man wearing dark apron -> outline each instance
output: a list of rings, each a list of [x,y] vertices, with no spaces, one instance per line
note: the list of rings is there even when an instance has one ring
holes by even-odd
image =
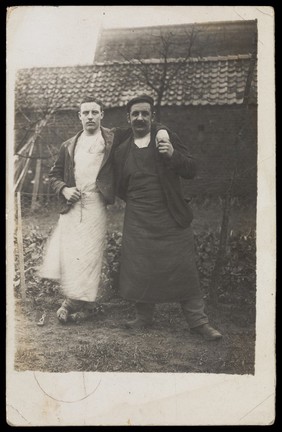
[[[132,128],[132,134],[123,142],[115,143],[114,164],[116,187],[116,194],[126,202],[121,260],[120,279],[119,283],[121,296],[127,300],[135,302],[137,315],[134,321],[127,323],[127,327],[138,329],[149,327],[152,322],[155,303],[179,302],[191,331],[199,334],[207,340],[217,340],[223,336],[209,325],[200,288],[198,274],[195,263],[193,233],[190,225],[193,217],[189,204],[184,200],[181,184],[181,178],[192,179],[195,175],[195,161],[188,155],[185,147],[174,133],[163,131],[163,136],[156,139],[156,131],[153,124],[153,99],[145,94],[130,100],[127,105],[128,120]]]

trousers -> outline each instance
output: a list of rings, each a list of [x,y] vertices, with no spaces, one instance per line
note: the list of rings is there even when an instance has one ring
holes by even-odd
[[[194,297],[190,299],[180,303],[183,314],[190,328],[194,328],[209,322],[208,317],[205,312],[205,306],[202,297]],[[135,305],[137,313],[137,317],[143,321],[150,322],[152,321],[155,308],[155,304],[138,302]]]

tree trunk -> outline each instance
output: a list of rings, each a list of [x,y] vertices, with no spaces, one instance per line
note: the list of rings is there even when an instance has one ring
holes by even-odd
[[[221,273],[224,263],[224,257],[225,257],[228,235],[229,219],[231,210],[232,188],[232,184],[225,197],[223,205],[223,212],[221,228],[219,246],[218,252],[212,276],[210,287],[210,296],[212,305],[217,305],[218,301],[218,289],[221,277]]]
[[[161,116],[160,109],[160,105],[156,105],[155,108],[155,118],[156,122],[160,122]]]

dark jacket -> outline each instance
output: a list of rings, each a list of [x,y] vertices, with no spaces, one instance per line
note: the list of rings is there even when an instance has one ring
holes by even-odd
[[[77,135],[64,142],[60,148],[58,158],[50,171],[49,176],[51,186],[58,195],[60,202],[60,213],[66,213],[69,211],[70,207],[61,192],[62,188],[66,186],[69,187],[75,187],[74,166],[74,151],[79,137],[83,131],[80,131]],[[113,130],[101,127],[101,132],[105,142],[105,151],[102,163],[96,181],[97,186],[104,198],[106,204],[113,204],[115,200],[113,172],[111,161],[111,152],[115,130]]]
[[[181,181],[181,177],[185,179],[193,179],[196,173],[196,167],[195,160],[189,155],[186,147],[181,141],[175,133],[168,131],[174,150],[172,157],[169,159],[159,154],[154,144],[156,165],[161,185],[163,189],[169,211],[175,220],[181,227],[185,228],[189,226],[193,218],[193,214],[188,202],[189,200],[184,198]],[[129,137],[122,141],[118,134],[115,135],[113,147],[114,151],[113,157],[114,165],[115,191],[117,196],[126,201],[127,191],[127,186],[123,174],[124,167],[129,153],[130,146],[133,140],[132,132]],[[152,126],[151,134],[151,138],[154,143],[157,129]]]

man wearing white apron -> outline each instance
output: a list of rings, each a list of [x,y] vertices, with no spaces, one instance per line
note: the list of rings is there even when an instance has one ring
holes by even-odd
[[[58,195],[61,203],[60,216],[58,224],[49,240],[40,274],[41,278],[56,279],[60,281],[65,298],[63,303],[56,313],[60,322],[75,321],[75,322],[86,319],[92,316],[99,285],[106,232],[106,204],[114,204],[114,183],[112,161],[112,150],[114,136],[126,136],[130,130],[114,129],[108,129],[101,126],[101,121],[104,114],[101,102],[91,97],[83,100],[80,105],[79,117],[84,129],[61,145],[58,157],[49,174],[51,186]]]
[[[90,98],[83,100],[80,106],[79,117],[82,123],[83,129],[74,137],[63,143],[60,149],[58,158],[50,172],[50,180],[51,186],[60,197],[61,205],[59,222],[49,242],[40,275],[46,278],[59,279],[66,298],[57,312],[58,320],[64,323],[70,319],[75,320],[85,318],[92,313],[94,302],[96,298],[99,284],[106,231],[106,205],[114,202],[112,171],[110,161],[110,151],[112,146],[114,134],[111,130],[101,127],[101,121],[104,115],[102,105],[99,101]]]

